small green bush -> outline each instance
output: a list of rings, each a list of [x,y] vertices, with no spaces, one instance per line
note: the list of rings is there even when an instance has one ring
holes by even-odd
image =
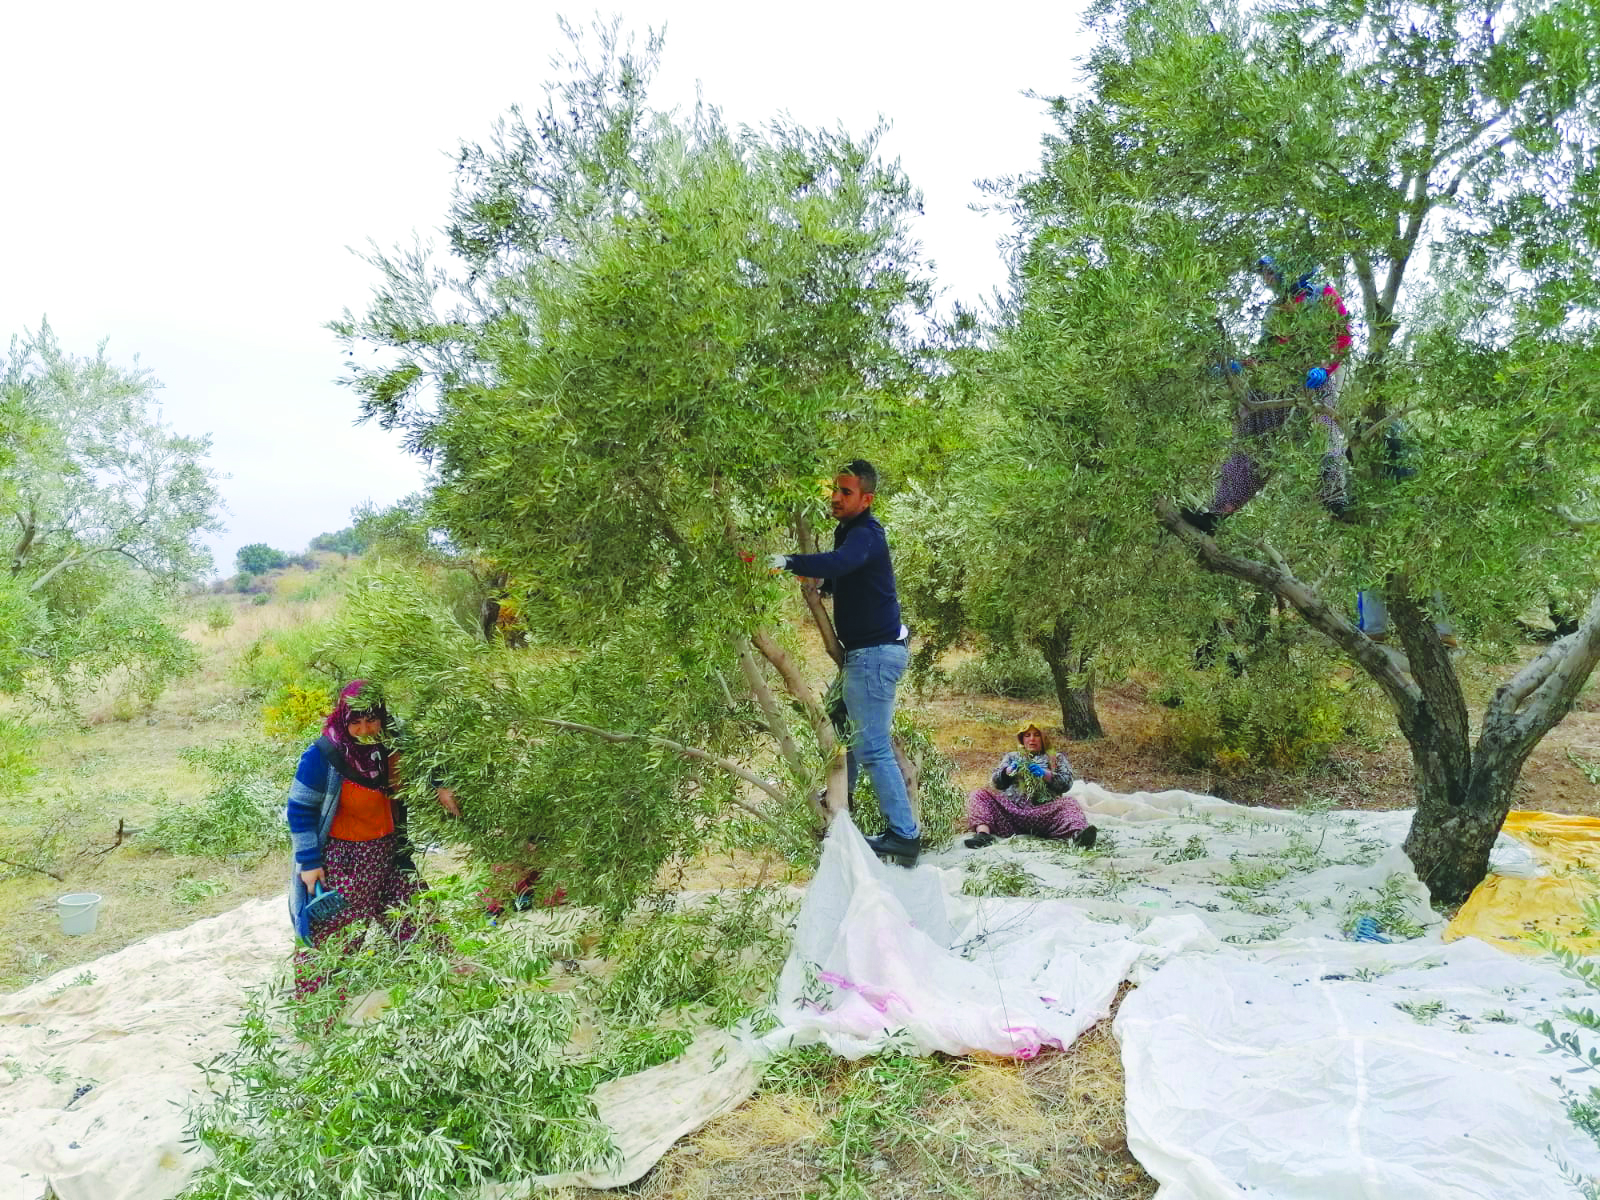
[[[284,838],[283,800],[293,770],[294,754],[263,740],[240,738],[209,746],[186,748],[179,755],[188,764],[211,774],[218,784],[199,804],[169,808],[158,817],[144,837],[148,844],[172,854],[217,857],[261,848]]]
[[[1042,655],[1030,647],[1012,646],[1008,647],[990,647],[977,657],[958,664],[948,675],[950,686],[960,692],[1026,700],[1053,698],[1055,694],[1053,677]]]
[[[234,612],[231,606],[222,602],[215,602],[207,606],[204,616],[205,625],[208,631],[214,634],[229,628],[234,622]]]
[[[0,715],[0,795],[10,794],[20,790],[23,784],[37,772],[33,757],[40,736],[37,728],[30,722]]]
[[[674,1010],[690,1006],[705,1006],[717,1024],[727,1025],[751,1012],[767,999],[789,949],[788,925],[793,905],[774,890],[753,890],[732,894],[719,894],[693,907],[654,913],[645,919],[620,926],[603,948],[617,968],[598,995],[599,1005],[612,1019],[629,1024],[652,1024]]]
[[[253,606],[264,606],[269,603],[270,597],[264,593],[258,593],[252,597],[251,602]]]
[[[1225,665],[1204,671],[1179,670],[1169,679],[1163,698],[1171,706],[1164,717],[1162,734],[1169,748],[1186,763],[1232,775],[1260,768],[1303,769],[1322,763],[1338,742],[1366,729],[1366,703],[1349,682],[1336,674],[1336,664],[1324,654],[1299,645],[1260,661],[1236,677]]]

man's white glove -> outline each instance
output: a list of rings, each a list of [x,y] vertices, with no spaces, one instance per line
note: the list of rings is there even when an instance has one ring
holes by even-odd
[[[769,569],[776,571],[788,570],[788,556],[783,554],[773,553],[768,560],[768,565]]]

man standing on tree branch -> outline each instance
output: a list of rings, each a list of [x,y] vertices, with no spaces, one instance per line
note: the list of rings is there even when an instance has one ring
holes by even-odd
[[[833,594],[835,631],[845,652],[843,692],[850,723],[852,758],[866,767],[887,826],[885,834],[867,840],[879,856],[908,867],[915,865],[922,843],[892,743],[892,721],[897,684],[907,667],[909,634],[902,622],[886,535],[871,510],[877,484],[877,470],[865,460],[855,459],[841,469],[834,482],[830,508],[837,522],[832,553],[772,555],[769,566],[807,578],[822,579]],[[854,789],[856,762],[851,761],[849,785]]]

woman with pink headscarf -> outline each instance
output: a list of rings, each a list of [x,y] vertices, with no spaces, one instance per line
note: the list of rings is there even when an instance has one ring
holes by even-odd
[[[421,890],[404,828],[404,807],[395,797],[398,786],[390,717],[378,691],[365,680],[355,680],[343,689],[319,736],[302,755],[288,796],[287,817],[294,859],[289,886],[289,910],[299,938],[306,946],[319,947],[334,933],[360,920],[383,920]],[[452,791],[440,787],[438,801],[453,816],[461,815]],[[390,931],[401,940],[413,936],[415,929],[404,919],[390,922]],[[313,992],[323,980],[301,978],[298,994]]]

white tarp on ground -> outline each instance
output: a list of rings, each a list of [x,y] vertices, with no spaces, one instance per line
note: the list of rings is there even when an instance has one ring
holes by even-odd
[[[1399,847],[1409,814],[1294,813],[1249,809],[1186,793],[1119,795],[1082,783],[1075,789],[1102,833],[1102,853],[1026,838],[929,855],[915,872],[877,863],[847,820],[830,837],[804,904],[778,998],[782,1026],[763,1046],[818,1039],[852,1057],[886,1046],[1023,1055],[1070,1041],[1108,1013],[1125,978],[1141,985],[1124,999],[1116,1025],[1126,1067],[1130,1146],[1172,1200],[1232,1197],[1566,1196],[1551,1150],[1586,1173],[1600,1174],[1600,1154],[1567,1123],[1551,1076],[1560,1069],[1529,1025],[1586,998],[1546,961],[1511,958],[1469,939],[1447,946]],[[291,947],[280,899],[269,899],[152,939],[0,999],[0,1198],[35,1200],[50,1182],[62,1200],[161,1200],[179,1191],[193,1163],[182,1148],[183,1106],[203,1084],[195,1064],[229,1048],[245,989],[280,969]],[[706,1042],[706,1079],[692,1078],[695,1055],[613,1085],[601,1101],[631,1159],[607,1184],[640,1175],[673,1139],[736,1102],[754,1083],[753,1065]],[[1427,928],[1425,937],[1391,946],[1346,943],[1340,933],[1351,913],[1374,907]],[[1526,870],[1527,856],[1507,847],[1495,857],[1510,870]]]
[[[915,873],[877,863],[848,825],[832,838],[807,900],[779,992],[786,1036],[823,1041],[841,1054],[858,1056],[892,1044],[926,1050],[1031,1054],[1036,1046],[1067,1042],[1106,1012],[1123,977],[1141,984],[1122,1003],[1115,1027],[1124,1051],[1130,1148],[1161,1185],[1160,1200],[1571,1196],[1555,1158],[1589,1175],[1600,1173],[1600,1153],[1567,1121],[1553,1077],[1561,1068],[1530,1025],[1588,999],[1549,962],[1511,957],[1471,939],[1444,946],[1439,924],[1399,847],[1410,813],[1295,813],[1242,807],[1182,792],[1118,795],[1084,783],[1075,788],[1110,853],[1085,854],[1065,844],[1018,837],[975,852],[956,847],[928,857]],[[1423,928],[1423,935],[1391,945],[1345,942],[1341,928],[1357,913],[1375,910]],[[1527,870],[1527,853],[1507,843],[1495,855],[1511,872]],[[983,899],[962,891],[1022,893]]]
[[[293,942],[283,900],[272,897],[146,940],[95,961],[70,968],[0,1000],[0,1196],[7,1200],[37,1200],[50,1186],[61,1200],[155,1200],[176,1194],[191,1175],[194,1161],[182,1144],[186,1107],[205,1085],[198,1064],[232,1048],[247,989],[267,981],[286,963]]]

